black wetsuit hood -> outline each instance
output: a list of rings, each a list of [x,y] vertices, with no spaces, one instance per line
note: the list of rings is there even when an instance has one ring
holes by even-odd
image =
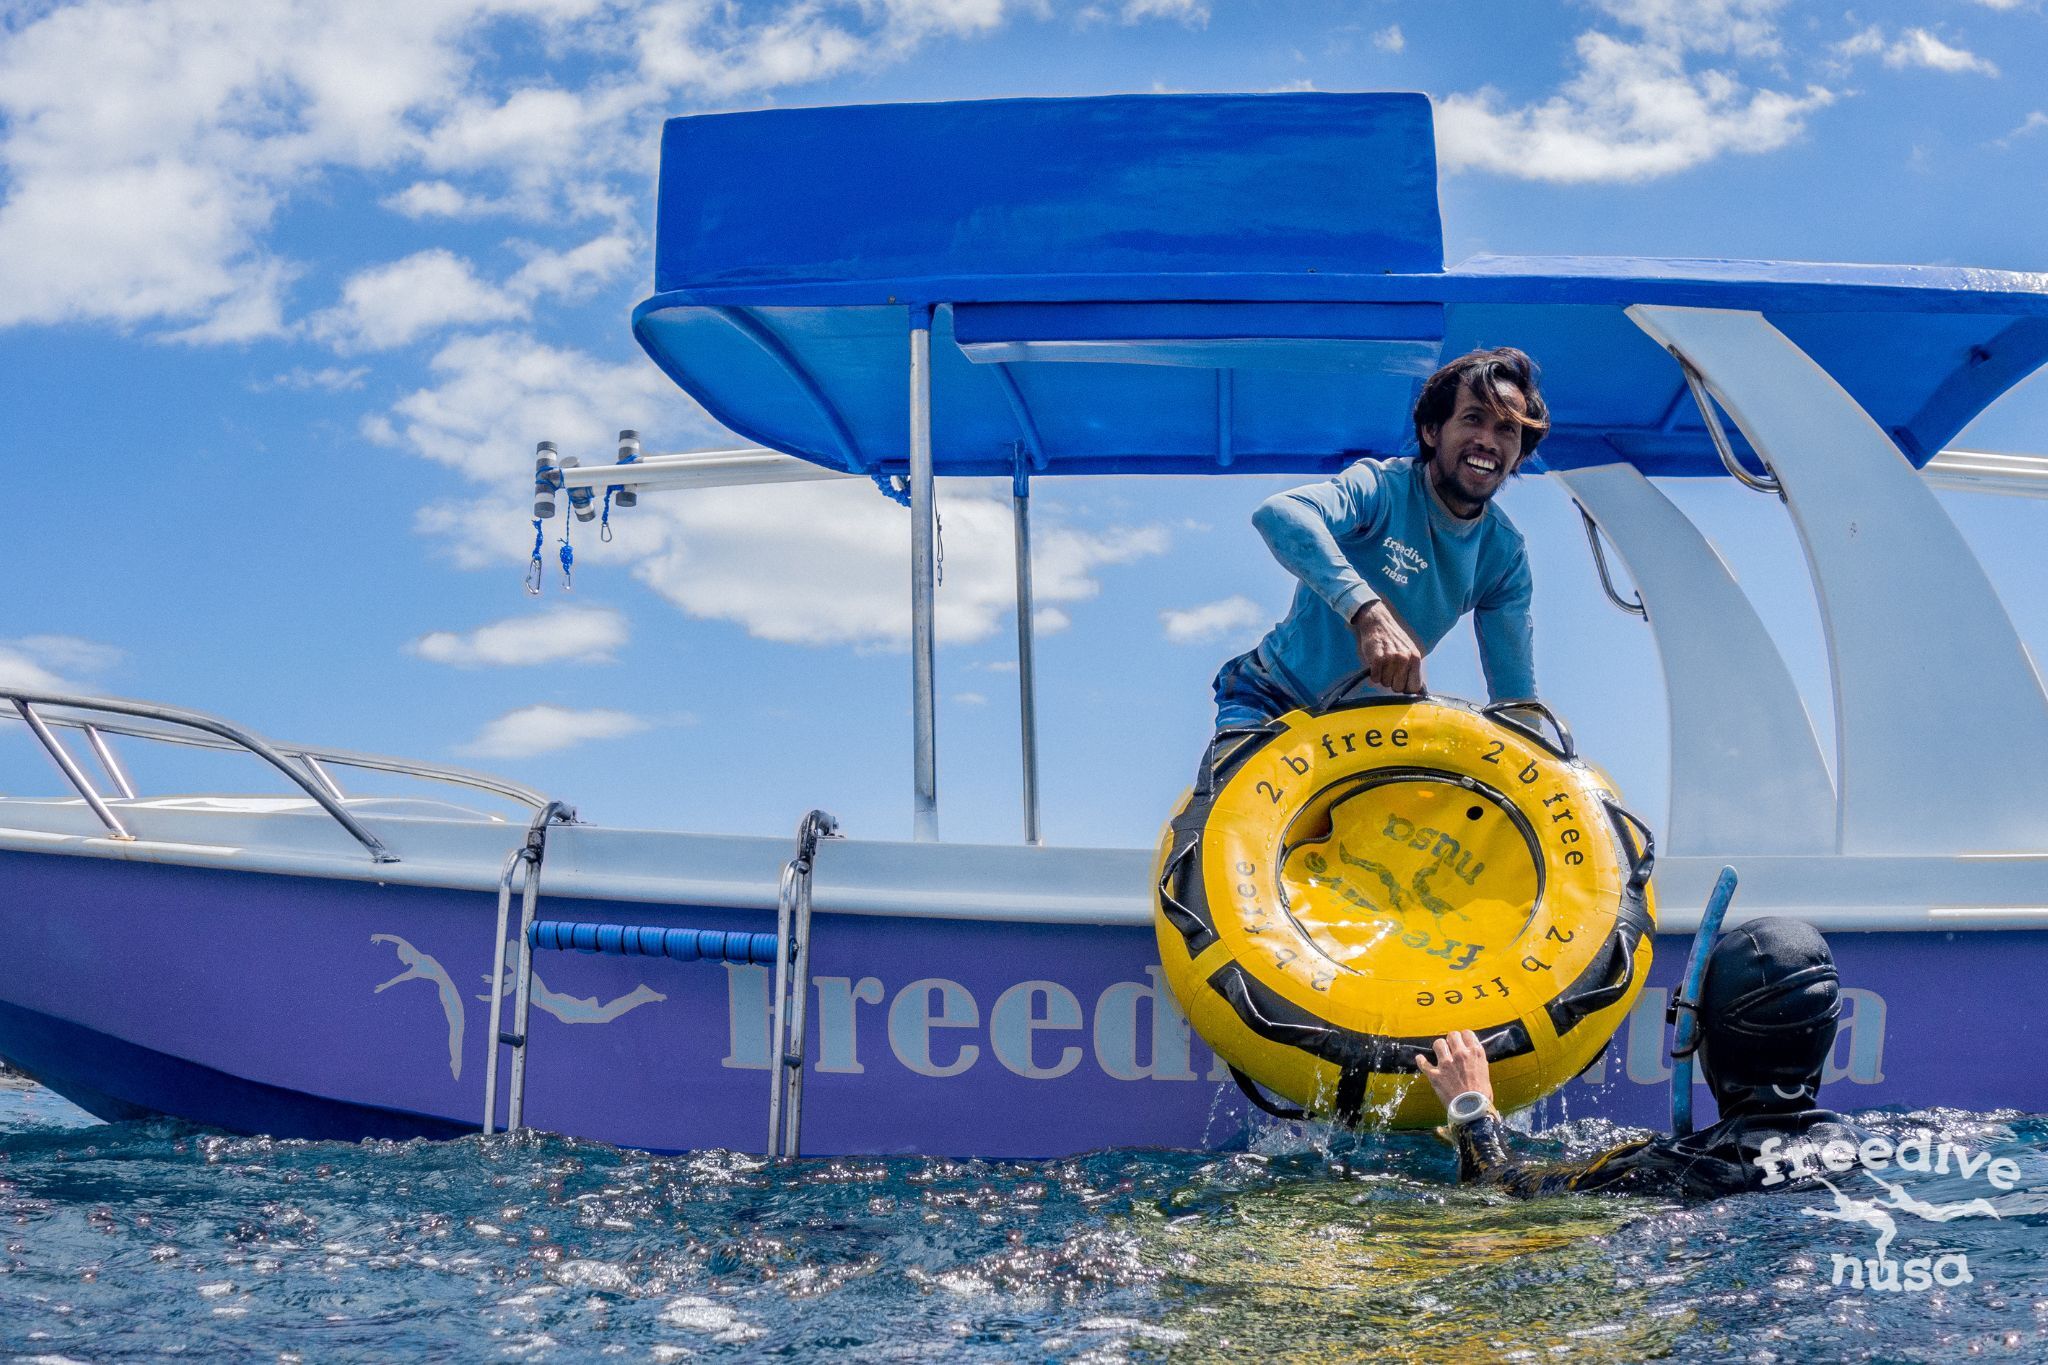
[[[1700,998],[1701,1069],[1717,1103],[1722,1122],[1764,1114],[1794,1116],[1814,1110],[1824,1067],[1833,1047],[1840,1011],[1839,981],[1829,945],[1814,927],[1792,919],[1762,918],[1745,923],[1721,936],[1709,956]]]

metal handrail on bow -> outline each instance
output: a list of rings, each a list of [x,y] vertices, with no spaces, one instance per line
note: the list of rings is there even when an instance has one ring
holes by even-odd
[[[230,749],[244,749],[286,776],[372,856],[373,863],[394,864],[398,856],[342,807],[342,802],[306,766],[294,764],[267,742],[214,715],[150,702],[129,702],[104,696],[73,696],[64,692],[36,692],[27,688],[0,688],[0,700],[9,701],[66,780],[92,809],[92,813],[115,839],[134,839],[73,756],[56,738],[37,706],[51,706],[153,720],[220,737]],[[58,716],[56,724],[70,724],[83,731],[102,760],[114,757],[96,726],[72,716]],[[134,798],[135,790],[118,763],[109,763],[109,774],[125,798]]]

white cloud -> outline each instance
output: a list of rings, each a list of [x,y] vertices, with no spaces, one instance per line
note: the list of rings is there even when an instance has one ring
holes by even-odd
[[[698,0],[659,0],[644,7],[635,23],[635,43],[641,74],[656,82],[718,98],[809,83],[856,68],[871,68],[899,60],[931,38],[971,36],[993,30],[1005,20],[1010,6],[1005,0],[827,0],[795,4],[757,19],[745,18],[737,8]]]
[[[1996,65],[1964,49],[1949,45],[1924,28],[1907,29],[1895,40],[1888,40],[1881,26],[1872,24],[1833,46],[1832,52],[1843,64],[1864,57],[1879,57],[1885,66],[1894,69],[1920,68],[1952,74],[1974,73],[1990,76],[1999,75]]]
[[[482,324],[525,316],[527,302],[481,280],[468,261],[438,247],[359,272],[345,282],[339,303],[309,320],[312,333],[346,353],[400,347],[452,324]]]
[[[484,280],[469,261],[439,247],[357,272],[343,284],[340,302],[309,319],[310,333],[345,353],[393,349],[451,327],[475,326],[526,318],[536,300],[548,296],[576,297],[631,270],[640,252],[632,238],[612,233],[559,252],[522,244],[526,263],[501,285]]]
[[[0,644],[0,685],[29,690],[49,692],[78,692],[80,688],[50,670],[23,651],[5,644]],[[4,714],[12,720],[13,713],[10,707]]]
[[[1880,55],[1884,52],[1886,45],[1883,28],[1872,24],[1833,46],[1832,50],[1837,56],[1848,59]]]
[[[1229,597],[1190,608],[1163,610],[1160,614],[1166,638],[1176,644],[1196,643],[1243,635],[1262,625],[1269,624],[1270,614],[1250,599],[1241,595]]]
[[[624,614],[609,608],[562,606],[495,621],[466,633],[438,630],[408,643],[407,651],[429,661],[459,667],[498,666],[528,666],[564,661],[603,663],[615,662],[615,651],[628,641],[628,628]]]
[[[505,288],[522,299],[549,296],[575,297],[632,271],[641,256],[638,244],[624,235],[614,234],[593,239],[563,252],[531,251],[525,265],[511,277]]]
[[[746,98],[831,75],[871,71],[935,40],[990,32],[1018,8],[1008,0],[794,0],[761,10],[700,0],[192,0],[83,0],[16,7],[0,29],[0,326],[83,321],[154,327],[184,342],[240,341],[289,330],[285,292],[299,270],[267,241],[280,210],[339,171],[417,177],[386,202],[409,217],[466,217],[490,212],[628,220],[640,206],[648,137],[664,114],[693,101]],[[521,40],[544,48],[550,72],[577,71],[576,85],[501,70],[493,53]]]
[[[987,696],[978,692],[964,691],[953,695],[953,701],[958,704],[974,706],[982,706],[988,703]]]
[[[1518,108],[1504,107],[1492,89],[1444,97],[1437,105],[1439,153],[1447,170],[1480,169],[1518,178],[1566,183],[1640,180],[1682,171],[1730,152],[1763,153],[1784,146],[1803,132],[1803,116],[1834,101],[1832,92],[1810,85],[1802,95],[1748,88],[1724,71],[1689,69],[1686,51],[1713,45],[1754,49],[1766,40],[1753,30],[1755,7],[1711,6],[1724,22],[1719,27],[1696,30],[1674,26],[1665,37],[1630,43],[1593,30],[1577,38],[1578,72],[1551,99]],[[1662,15],[1663,5],[1639,6]]]
[[[1895,68],[1917,67],[1955,74],[1971,72],[1991,76],[1998,75],[1998,68],[1991,62],[1963,49],[1949,45],[1924,28],[1914,28],[1905,31],[1884,53],[1884,61],[1887,66]]]
[[[644,558],[636,571],[642,581],[693,617],[733,621],[758,638],[797,643],[898,647],[908,643],[909,515],[863,480],[768,487],[710,490],[682,499],[649,499],[640,506],[666,523],[661,548]],[[1015,603],[1011,513],[1007,498],[948,484],[938,502],[944,524],[945,580],[937,594],[936,615],[940,641],[955,645],[989,638],[1010,618]],[[1069,623],[1060,606],[1092,598],[1099,592],[1098,569],[1164,552],[1168,537],[1156,526],[1094,533],[1041,521],[1034,534],[1033,568],[1038,630],[1050,634]]]
[[[482,198],[464,191],[444,179],[416,182],[378,201],[384,207],[411,219],[437,218],[467,218],[505,211],[503,201]]]
[[[1156,19],[1174,20],[1193,27],[1206,25],[1210,17],[1208,6],[1199,0],[1124,0],[1121,9],[1121,20],[1128,25]]]
[[[474,757],[509,759],[555,752],[584,743],[615,739],[651,729],[650,721],[628,712],[602,708],[579,710],[538,703],[511,711],[487,723],[473,740],[456,751]]]
[[[1406,42],[1404,34],[1398,24],[1393,24],[1371,34],[1373,46],[1383,52],[1398,53],[1405,50]]]
[[[76,637],[57,635],[38,635],[0,640],[0,685],[43,691],[88,693],[94,690],[91,684],[74,680],[73,675],[89,677],[109,671],[123,659],[122,651],[114,647]]]
[[[149,5],[89,0],[16,22],[0,50],[0,162],[7,188],[0,220],[0,324],[88,318],[126,324],[165,319],[186,322],[188,340],[237,340],[282,327],[278,288],[291,272],[272,259],[260,241],[291,183],[322,164],[375,165],[396,154],[410,135],[405,115],[429,108],[460,83],[464,63],[448,40],[472,19],[450,0],[369,0],[347,7],[274,0],[228,5],[212,0],[163,0]]]
[[[327,367],[316,370],[305,367],[295,367],[289,371],[278,374],[269,380],[252,382],[249,387],[256,392],[279,390],[303,392],[307,391],[344,392],[360,389],[368,372],[366,365],[351,368]]]
[[[631,513],[613,517],[618,538],[606,546],[581,525],[574,529],[579,575],[596,563],[624,568],[691,617],[732,622],[759,638],[796,643],[900,648],[908,639],[908,513],[862,480],[848,480],[649,496]],[[534,441],[548,438],[589,464],[608,457],[618,428],[635,427],[651,449],[677,449],[731,439],[643,359],[615,365],[511,332],[453,339],[430,363],[440,383],[414,392],[365,427],[372,440],[405,446],[459,469],[487,491],[474,500],[429,507],[418,520],[420,530],[445,542],[460,564],[481,569],[522,559],[532,541],[523,538]],[[1014,590],[1013,527],[1006,485],[947,480],[940,493],[946,577],[936,604],[941,639],[956,644],[987,638],[1011,618]],[[1098,594],[1100,569],[1165,552],[1169,533],[1158,525],[1094,531],[1065,526],[1042,514],[1033,540],[1038,629],[1049,634],[1068,624],[1063,608]],[[565,522],[549,522],[551,542]]]
[[[2002,138],[1997,140],[1998,146],[2008,146],[2018,139],[2029,136],[2048,127],[2048,112],[2036,110],[2029,113],[2025,119]]]
[[[433,357],[428,367],[440,383],[402,398],[388,415],[366,423],[366,434],[380,443],[409,446],[426,457],[457,468],[484,487],[500,490],[504,508],[526,501],[535,442],[545,438],[589,464],[613,457],[617,430],[629,427],[642,431],[651,448],[686,448],[723,432],[642,355],[614,365],[573,349],[549,346],[524,333],[500,332],[454,338]],[[471,565],[495,562],[488,554]],[[655,443],[654,432],[664,433],[664,444]]]
[[[1785,0],[1593,0],[1597,7],[1624,25],[1640,30],[1645,43],[1667,51],[1731,52],[1748,57],[1773,57],[1782,52],[1773,17]]]

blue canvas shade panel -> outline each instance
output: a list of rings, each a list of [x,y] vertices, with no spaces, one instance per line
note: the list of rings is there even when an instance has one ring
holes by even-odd
[[[1010,474],[1019,455],[1043,474],[1317,472],[1413,447],[1408,415],[1421,378],[1443,360],[1479,346],[1519,345],[1542,363],[1555,428],[1541,455],[1556,469],[1626,460],[1651,475],[1723,473],[1676,363],[1624,315],[1637,302],[1759,311],[1826,369],[1919,465],[1933,456],[1985,406],[2048,359],[2048,276],[1972,269],[1674,259],[1480,257],[1444,268],[1431,108],[1420,94],[1126,96],[793,110],[674,118],[663,134],[655,293],[634,312],[635,335],[658,364],[727,427],[765,445],[848,473],[902,472],[908,431],[906,331],[911,314],[932,310],[934,460],[939,475]]]

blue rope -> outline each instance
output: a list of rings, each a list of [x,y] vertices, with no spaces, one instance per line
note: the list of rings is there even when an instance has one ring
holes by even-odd
[[[541,519],[535,518],[532,522],[535,534],[535,539],[525,585],[527,594],[537,596],[541,594],[544,563],[542,553],[544,538]]]
[[[878,472],[871,472],[870,477],[882,493],[905,508],[909,508],[911,504],[907,481],[899,488],[896,481],[902,477]]]
[[[622,489],[624,485],[612,485],[607,487],[604,498],[600,528],[600,538],[602,542],[609,543],[612,539],[612,533],[609,524],[609,517],[614,493]]]

